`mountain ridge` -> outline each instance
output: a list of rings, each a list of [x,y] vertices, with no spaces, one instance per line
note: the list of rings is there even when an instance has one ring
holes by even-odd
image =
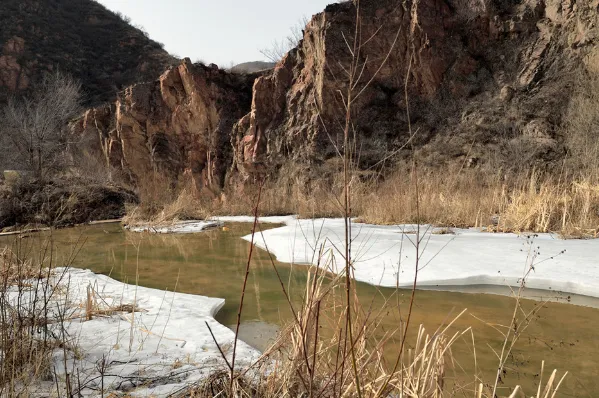
[[[260,61],[252,61],[248,62],[245,62],[237,64],[230,68],[229,71],[233,73],[253,73],[262,71],[274,68],[276,64],[272,62]]]

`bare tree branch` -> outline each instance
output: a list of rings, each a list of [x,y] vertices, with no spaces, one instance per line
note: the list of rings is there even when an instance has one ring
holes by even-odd
[[[31,172],[36,178],[43,178],[64,168],[66,164],[66,155],[69,144],[66,127],[69,121],[80,112],[81,88],[80,84],[68,75],[57,72],[46,76],[34,93],[29,98],[11,99],[8,103],[0,112],[0,140],[10,158],[9,163],[12,167]]]
[[[304,15],[295,25],[290,28],[290,32],[288,36],[280,41],[278,40],[274,40],[270,47],[266,48],[260,50],[261,54],[267,58],[270,61],[275,63],[279,61],[292,49],[298,46],[304,35],[304,30],[309,21],[309,19]]]

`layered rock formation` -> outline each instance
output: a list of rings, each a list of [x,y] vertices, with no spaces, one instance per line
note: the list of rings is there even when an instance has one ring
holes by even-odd
[[[408,3],[393,1],[362,1],[360,13],[360,46],[356,74],[358,80],[353,90],[353,127],[358,138],[359,163],[363,169],[371,168],[409,142],[417,148],[421,159],[434,167],[448,162],[467,160],[470,165],[494,157],[489,167],[522,166],[521,158],[527,159],[530,166],[547,165],[564,154],[557,132],[572,86],[572,74],[583,59],[590,68],[597,68],[598,2],[557,0],[498,1],[450,0],[421,0],[416,8]],[[307,25],[303,42],[277,65],[273,73],[258,80],[255,85],[252,112],[236,126],[236,169],[241,175],[249,176],[257,163],[276,167],[288,159],[301,163],[321,164],[333,156],[341,146],[339,121],[343,119],[343,98],[347,96],[348,77],[352,56],[356,14],[352,3],[331,5]],[[412,138],[409,133],[408,120],[411,124]]]
[[[75,134],[87,136],[83,149],[103,161],[106,167],[124,171],[131,181],[141,183],[158,173],[175,183],[182,175],[192,176],[198,190],[216,192],[223,186],[225,174],[231,161],[230,133],[234,123],[248,111],[251,98],[251,88],[255,75],[231,75],[213,66],[195,65],[187,58],[178,67],[169,68],[156,82],[133,85],[122,92],[115,103],[88,110],[85,114],[73,127]]]
[[[200,191],[238,190],[260,178],[277,179],[281,173],[295,173],[308,179],[339,170],[334,160],[342,149],[344,107],[352,61],[355,55],[351,132],[356,138],[356,160],[363,171],[379,171],[383,166],[396,163],[413,148],[422,163],[439,168],[455,162],[465,166],[495,168],[550,167],[565,154],[559,131],[572,88],[573,73],[584,64],[589,73],[598,73],[599,1],[553,0],[420,0],[418,4],[393,0],[361,0],[359,36],[355,36],[356,12],[353,2],[332,5],[313,17],[305,30],[303,41],[270,71],[258,77],[230,75],[217,69],[185,63],[168,71],[155,83],[134,86],[122,92],[114,105],[90,110],[79,124],[79,130],[98,137],[96,148],[112,166],[123,169],[136,181],[150,171],[167,174],[173,181],[186,172],[192,174]]]

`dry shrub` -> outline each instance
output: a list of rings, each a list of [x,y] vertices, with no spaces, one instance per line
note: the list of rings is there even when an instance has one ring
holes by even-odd
[[[0,284],[0,396],[28,396],[30,387],[41,380],[50,380],[52,375],[52,355],[55,349],[64,345],[64,341],[59,338],[62,323],[49,317],[51,301],[61,291],[59,282],[61,278],[48,278],[52,275],[53,261],[47,245],[41,250],[35,261],[30,260],[35,256],[17,240],[11,249],[7,248],[3,249],[0,259],[2,272]]]
[[[0,118],[3,129],[0,141],[5,151],[5,156],[11,159],[11,164],[21,170],[27,170],[40,180],[60,173],[68,168],[68,150],[70,143],[67,126],[69,120],[77,116],[81,110],[80,105],[82,97],[81,84],[70,76],[58,71],[45,75],[28,98],[11,98],[8,103],[0,109]]]
[[[152,173],[139,181],[139,192],[140,204],[127,207],[127,215],[123,218],[123,222],[129,225],[148,223],[155,225],[166,224],[181,220],[204,219],[209,216],[207,209],[211,201],[200,198],[191,180],[183,178],[179,181],[174,183],[170,181],[168,177],[159,173]]]
[[[367,222],[383,224],[418,222],[446,226],[469,227],[487,227],[492,231],[506,231],[559,232],[567,236],[595,236],[599,228],[599,183],[587,178],[581,179],[565,178],[563,182],[550,176],[543,176],[533,171],[530,175],[506,180],[500,174],[488,176],[477,172],[447,177],[438,172],[419,176],[417,187],[413,175],[408,178],[396,175],[382,183],[370,193],[356,199],[361,205],[360,219]],[[415,201],[416,195],[419,200],[417,207]]]

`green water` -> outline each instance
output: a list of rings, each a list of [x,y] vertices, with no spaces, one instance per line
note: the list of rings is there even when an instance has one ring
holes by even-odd
[[[235,324],[250,244],[239,238],[250,232],[251,226],[246,224],[230,224],[227,231],[217,229],[197,234],[179,235],[154,235],[125,232],[119,224],[104,224],[53,231],[53,236],[58,260],[62,261],[76,246],[80,245],[73,266],[92,270],[134,284],[137,274],[139,285],[160,289],[225,298],[226,304],[216,317],[219,322],[229,326]],[[599,309],[550,302],[536,314],[533,322],[522,334],[508,362],[503,386],[523,385],[529,396],[535,392],[541,360],[545,360],[545,381],[553,368],[570,373],[559,396],[599,396],[599,338]],[[474,387],[474,360],[472,340],[474,335],[478,373],[488,381],[492,380],[497,364],[493,351],[500,351],[503,340],[497,329],[510,322],[514,307],[514,299],[497,295],[424,291],[417,291],[413,314],[411,335],[421,323],[432,332],[467,307],[467,311],[450,330],[457,331],[472,327],[472,334],[468,333],[453,346],[452,351],[457,363],[447,376],[457,378],[471,392]],[[261,324],[280,325],[290,320],[291,313],[267,252],[255,248],[251,265],[242,318],[244,325]],[[358,296],[365,307],[384,315],[384,320],[378,328],[378,337],[399,326],[400,317],[406,315],[410,291],[376,288],[369,285],[357,283]],[[301,300],[307,276],[306,267],[302,265],[291,265],[274,262],[294,304]],[[36,247],[43,238],[37,233],[24,238],[0,237],[0,244],[13,244],[17,241],[22,245]],[[522,308],[526,311],[538,306],[538,302],[525,300]],[[394,345],[392,340],[386,352],[392,357]]]

